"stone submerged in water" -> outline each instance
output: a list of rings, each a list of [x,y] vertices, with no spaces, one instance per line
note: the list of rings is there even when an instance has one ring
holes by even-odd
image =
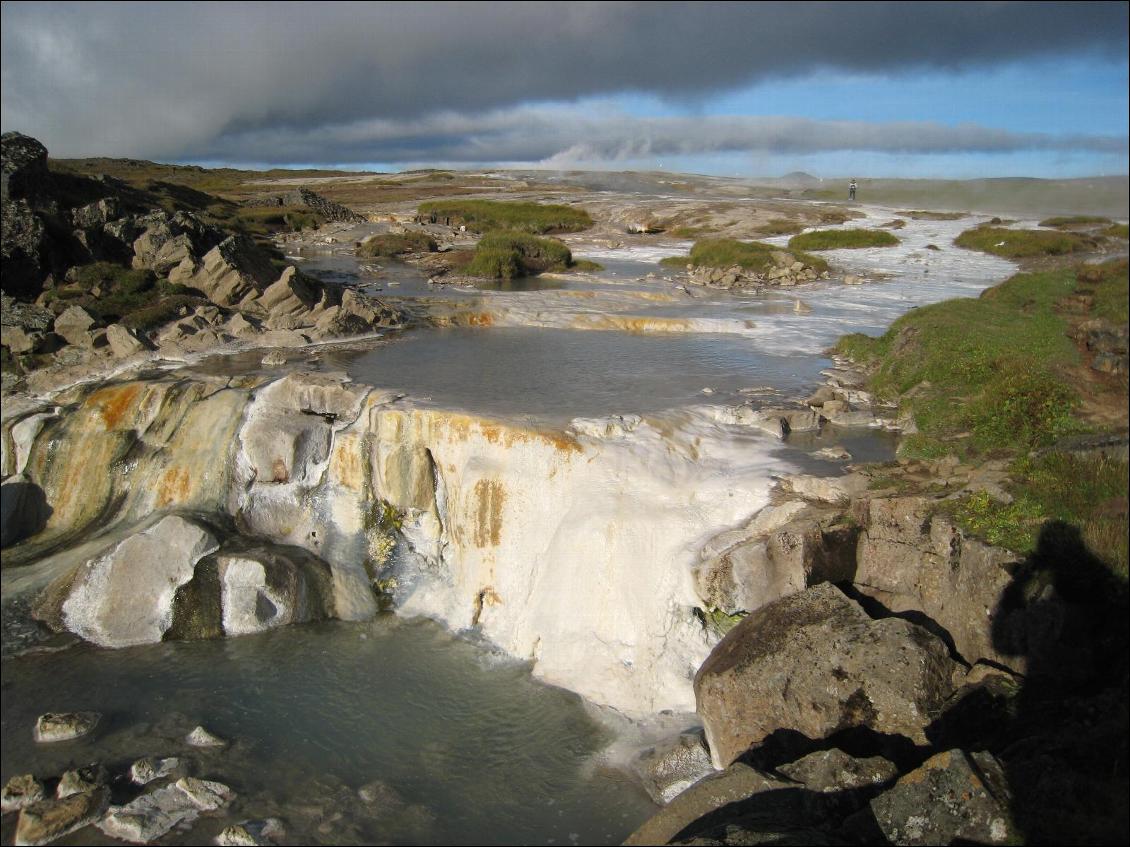
[[[752,746],[779,730],[797,732],[816,740],[843,729],[860,726],[883,734],[903,735],[916,743],[925,743],[925,731],[953,689],[954,664],[943,641],[926,630],[897,618],[873,620],[831,583],[825,583],[773,602],[747,616],[716,646],[697,673],[694,684],[697,703],[715,765],[724,768]]]
[[[215,838],[214,843],[220,847],[256,847],[260,845],[272,845],[285,836],[285,831],[282,821],[277,818],[267,818],[262,820],[249,820],[227,827]]]
[[[130,768],[130,777],[132,782],[137,785],[145,785],[159,779],[165,778],[173,774],[181,768],[182,762],[178,757],[171,757],[160,759],[153,757],[145,757],[134,762]]]
[[[234,793],[226,784],[185,777],[173,784],[142,795],[126,805],[111,807],[104,819],[97,824],[99,829],[108,836],[136,843],[146,843],[161,837],[180,824],[192,823],[202,812],[214,811],[227,805],[234,798]]]
[[[198,725],[185,737],[185,743],[191,746],[209,748],[225,747],[228,742],[203,727]]]
[[[86,766],[66,771],[62,776],[56,790],[56,797],[60,799],[108,785],[110,778],[109,773],[105,767],[98,763],[92,763]]]
[[[101,717],[100,713],[94,712],[76,712],[74,713],[47,713],[38,717],[34,730],[34,739],[41,743],[51,743],[76,739],[89,734],[97,725]]]
[[[46,799],[21,809],[13,842],[17,845],[34,845],[47,844],[96,821],[106,808],[109,801],[109,790],[103,786],[90,791],[74,794],[62,799]]]
[[[5,813],[15,811],[44,799],[46,795],[43,784],[30,773],[12,777],[0,790],[0,808]]]

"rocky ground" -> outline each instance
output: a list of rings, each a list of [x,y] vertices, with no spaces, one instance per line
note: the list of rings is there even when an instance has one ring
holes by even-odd
[[[844,450],[830,447],[821,458],[846,462],[842,476],[789,475],[776,480],[770,504],[743,526],[707,540],[692,574],[704,629],[722,637],[694,678],[700,732],[687,732],[645,752],[634,766],[662,809],[628,843],[1119,843],[1127,841],[1127,586],[1087,549],[1077,527],[1049,522],[1029,555],[994,546],[959,525],[951,506],[971,494],[1007,502],[1011,472],[1008,457],[904,459],[882,465],[855,465]],[[5,566],[60,552],[115,513],[122,523],[56,565],[31,610],[46,625],[107,647],[244,634],[290,623],[369,614],[376,605],[360,558],[378,560],[388,549],[356,550],[333,532],[342,514],[366,514],[356,531],[379,548],[401,527],[398,509],[375,509],[359,446],[406,425],[390,396],[325,376],[137,381],[55,395],[72,409],[65,438],[36,450],[33,463],[63,532],[37,538],[48,517],[42,491],[22,477],[43,427],[57,425],[58,410],[26,399],[162,358],[179,359],[240,345],[277,348],[366,335],[404,323],[399,308],[306,277],[261,241],[225,229],[198,212],[152,208],[124,182],[52,176],[34,139],[4,136],[4,547],[32,535]],[[92,822],[110,837],[147,843],[204,814],[228,824],[215,843],[269,843],[288,838],[273,809],[242,823],[222,817],[235,801],[217,763],[185,726],[157,758],[139,748],[136,762],[12,778],[3,790],[5,829],[19,843],[45,843]],[[606,246],[705,233],[749,239],[785,216],[798,226],[838,211],[761,202],[756,214],[735,214],[740,203],[656,196],[633,203],[572,189],[513,185],[508,197],[584,201],[599,223],[569,244]],[[440,250],[406,257],[438,277],[451,272],[450,254],[473,247],[474,236],[459,228],[415,221],[412,196],[371,210],[296,190],[258,200],[265,209],[303,204],[334,223],[313,232],[275,235],[282,250],[316,242],[351,249],[372,232],[420,230],[436,237]],[[733,407],[726,421],[781,437],[831,424],[913,430],[913,420],[866,390],[866,374],[840,360],[823,387],[797,405]],[[1125,329],[1092,320],[1083,303],[1070,333],[1085,354],[1080,374],[1103,379],[1125,375]],[[388,439],[382,471],[432,516],[440,496],[432,452]],[[811,282],[820,274],[783,251],[768,274],[750,275],[738,268],[692,270],[690,282],[723,289]],[[420,816],[377,785],[324,789],[299,830],[357,806]],[[44,715],[37,730],[42,744],[96,730],[97,715]],[[551,441],[553,449],[579,451],[567,438],[491,425],[483,438]],[[1125,438],[1080,440],[1070,449],[1125,459]],[[233,468],[220,468],[200,442],[238,446]],[[110,481],[80,476],[91,455],[122,472]],[[489,540],[502,495],[485,499],[478,534]],[[495,599],[484,588],[473,624]],[[1093,414],[1125,421],[1108,402]],[[277,544],[250,544],[244,534],[273,538]]]

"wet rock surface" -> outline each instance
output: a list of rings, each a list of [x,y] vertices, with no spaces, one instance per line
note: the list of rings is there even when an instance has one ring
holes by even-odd
[[[699,730],[685,732],[674,739],[647,749],[633,763],[633,770],[640,777],[647,792],[656,802],[664,805],[703,778],[714,773],[714,769],[703,733]]]
[[[103,716],[96,712],[73,712],[71,713],[47,713],[39,717],[34,728],[34,739],[40,743],[53,743],[73,740],[87,735],[93,731]]]
[[[96,788],[91,790],[70,795],[61,799],[49,799],[24,807],[20,812],[14,839],[17,845],[37,845],[49,843],[98,820],[105,810],[109,801],[109,791],[105,788]]]

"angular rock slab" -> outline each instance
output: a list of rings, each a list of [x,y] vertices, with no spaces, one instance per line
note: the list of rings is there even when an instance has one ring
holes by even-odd
[[[955,749],[935,755],[916,770],[903,776],[895,786],[872,800],[871,807],[878,825],[891,843],[901,845],[920,845],[966,843],[1016,843],[1019,835],[1008,814],[1008,798],[1005,775],[996,759],[989,752],[969,753]]]
[[[828,793],[880,785],[893,779],[898,773],[896,766],[883,757],[855,758],[840,750],[834,749],[816,751],[793,762],[779,767],[778,771],[802,784],[810,791]]]
[[[748,616],[717,645],[697,673],[694,684],[698,712],[703,722],[715,767],[723,767],[777,730],[796,731],[811,739],[824,738],[843,728],[866,727],[879,733],[902,735],[917,743],[926,743],[925,729],[937,715],[951,690],[955,663],[950,660],[944,642],[925,630],[898,618],[872,621],[860,607],[831,584],[824,583],[767,605]]]
[[[648,749],[633,763],[633,768],[642,780],[645,789],[655,802],[665,805],[703,778],[715,773],[702,731],[690,731],[682,734],[672,740]]]
[[[93,823],[99,818],[109,802],[109,790],[103,787],[86,792],[77,793],[62,799],[47,799],[23,808],[18,819],[14,841],[15,845],[37,845],[49,843],[71,832]]]
[[[267,819],[246,821],[227,827],[215,838],[214,843],[220,847],[254,847],[258,845],[271,845],[286,835],[281,819],[275,818]]]
[[[174,600],[177,588],[192,579],[197,561],[220,547],[217,539],[205,528],[178,515],[168,515],[146,529],[128,537],[104,555],[90,560],[66,578],[73,580],[62,606],[63,619],[67,629],[87,640],[104,647],[120,647],[159,642],[172,625]]]
[[[46,797],[44,785],[31,774],[25,774],[10,778],[0,791],[0,809],[5,813],[18,810],[42,800]]]
[[[105,767],[98,763],[92,764],[66,771],[62,776],[56,790],[56,797],[62,799],[73,795],[95,790],[108,785],[110,778],[109,773]]]
[[[203,812],[216,810],[228,804],[234,797],[232,790],[221,783],[185,777],[173,784],[143,795],[123,806],[112,806],[97,828],[111,837],[135,843],[147,843],[163,836],[179,824],[192,822]]]

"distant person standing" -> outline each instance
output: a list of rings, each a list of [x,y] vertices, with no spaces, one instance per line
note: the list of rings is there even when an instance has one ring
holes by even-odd
[[[849,185],[849,201],[854,201],[856,197],[857,183],[853,177]]]

